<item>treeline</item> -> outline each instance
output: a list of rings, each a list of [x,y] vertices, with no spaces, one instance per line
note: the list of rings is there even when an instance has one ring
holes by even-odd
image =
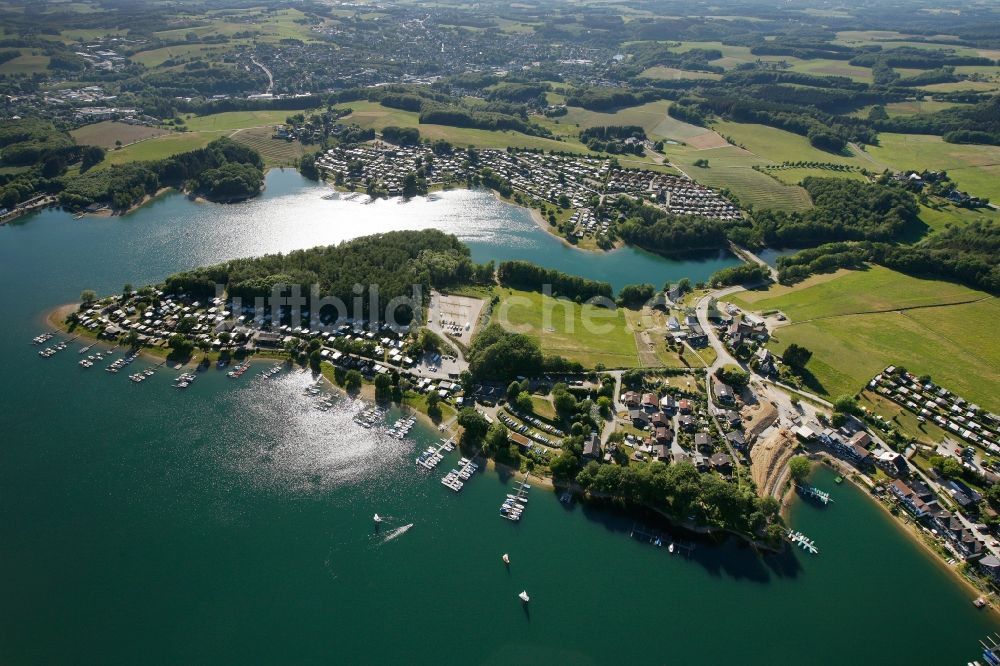
[[[414,128],[407,128],[392,126],[386,126],[381,130],[382,138],[394,144],[405,146],[418,144],[420,141],[420,133],[418,129]]]
[[[857,66],[870,67],[880,60],[890,67],[908,69],[936,69],[946,66],[992,66],[996,63],[992,59],[984,57],[960,55],[947,51],[907,47],[899,47],[889,50],[859,54],[851,58],[849,64]]]
[[[568,94],[565,103],[569,106],[575,106],[594,111],[609,111],[624,107],[640,105],[660,98],[660,94],[656,90],[632,91],[620,88],[589,87],[575,89]]]
[[[559,356],[545,356],[541,351],[538,341],[526,335],[508,331],[496,323],[491,323],[476,334],[470,345],[467,355],[470,372],[476,380],[508,380],[521,376],[536,376],[541,373],[550,372],[580,372],[584,369],[580,363],[569,361]]]
[[[767,542],[775,547],[781,544],[784,531],[780,524],[779,503],[771,496],[760,498],[751,487],[729,482],[714,473],[701,473],[689,462],[668,465],[658,462],[623,465],[600,464],[594,461],[581,468],[582,436],[564,439],[563,451],[552,463],[553,472],[558,478],[575,483],[594,496],[627,506],[645,506],[658,510],[680,523],[692,522],[735,531]]]
[[[756,211],[753,216],[754,233],[758,241],[777,247],[803,247],[839,240],[893,240],[903,233],[908,225],[916,221],[919,209],[913,195],[897,185],[883,185],[845,179],[807,177],[802,184],[812,198],[814,206],[806,211],[787,212],[770,209]]]
[[[178,187],[201,193],[211,199],[231,199],[248,197],[257,194],[263,181],[263,161],[258,153],[249,147],[226,138],[219,138],[203,148],[156,161],[138,162],[112,166],[105,170],[89,172],[63,180],[64,188],[60,194],[60,202],[67,207],[82,208],[94,203],[107,203],[117,210],[127,209],[147,195],[155,193],[160,187]]]
[[[581,302],[597,297],[611,299],[613,295],[611,284],[566,274],[554,269],[547,269],[526,261],[514,260],[499,263],[496,280],[502,285],[518,289],[541,291],[544,285],[549,285],[554,296],[564,297]]]
[[[981,143],[1000,145],[1000,95],[995,95],[989,99],[970,105],[948,108],[936,112],[886,118],[876,121],[875,126],[882,131],[909,133],[941,134],[945,140],[957,143]]]
[[[630,153],[640,155],[645,154],[642,141],[646,139],[645,130],[640,126],[628,125],[630,126],[600,126],[588,128],[581,131],[580,139],[587,147],[596,152],[604,152],[614,154]]]
[[[995,222],[983,220],[941,231],[913,245],[907,245],[871,242],[826,244],[778,259],[779,281],[784,284],[792,284],[816,273],[828,272],[841,268],[859,268],[867,262],[876,263],[900,272],[919,277],[944,279],[959,282],[995,295],[1000,293],[1000,265],[996,261],[1000,248],[1000,227]]]
[[[242,259],[172,275],[165,282],[165,290],[171,293],[184,293],[199,297],[214,295],[216,283],[224,285],[229,295],[253,304],[254,298],[270,296],[275,285],[299,285],[305,295],[313,284],[317,286],[321,296],[338,298],[352,311],[344,315],[357,316],[353,310],[355,297],[359,296],[365,319],[384,322],[387,316],[402,324],[409,323],[416,313],[408,302],[391,313],[385,311],[393,299],[414,297],[414,288],[425,298],[433,285],[444,286],[480,274],[470,258],[469,249],[454,236],[435,230],[399,231],[359,238],[336,245],[246,259]],[[362,285],[362,294],[355,293],[355,285]],[[335,315],[332,311],[317,314]]]
[[[746,263],[722,269],[712,274],[709,280],[710,285],[714,288],[736,285],[764,282],[769,279],[769,272],[767,268],[756,263]]]
[[[546,137],[552,136],[550,131],[536,124],[508,114],[486,111],[474,111],[459,107],[432,107],[421,112],[419,119],[420,124],[433,124],[490,130],[511,130],[530,135]]]

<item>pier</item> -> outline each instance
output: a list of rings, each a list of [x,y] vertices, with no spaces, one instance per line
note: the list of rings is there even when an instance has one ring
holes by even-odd
[[[818,549],[814,541],[810,539],[800,532],[796,531],[788,530],[786,536],[791,543],[812,554],[818,554]]]
[[[526,473],[523,479],[515,484],[513,495],[509,493],[500,508],[500,513],[501,517],[517,523],[520,519],[522,514],[526,508],[530,486],[527,482],[528,474]]]
[[[686,556],[690,556],[695,547],[693,543],[687,543],[680,541],[674,541],[657,531],[647,529],[638,523],[634,523],[629,533],[629,537],[648,543],[657,547],[662,547],[666,546],[671,554],[678,552]]]
[[[829,493],[812,486],[807,486],[797,485],[796,488],[802,495],[808,498],[814,499],[826,505],[833,501]]]
[[[459,462],[460,467],[456,469],[452,469],[446,476],[442,478],[441,483],[455,492],[459,492],[464,486],[464,482],[469,480],[478,468],[478,465],[469,459],[462,457]]]
[[[453,451],[455,447],[453,440],[449,438],[447,439],[442,439],[437,448],[433,447],[428,447],[425,451],[418,455],[415,461],[417,465],[424,467],[425,469],[432,470],[443,460],[443,453]]]

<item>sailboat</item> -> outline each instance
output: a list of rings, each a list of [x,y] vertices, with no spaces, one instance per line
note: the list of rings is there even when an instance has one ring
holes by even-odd
[[[375,523],[381,523],[385,520],[384,519],[376,513],[373,519]]]
[[[674,543],[670,543],[668,547],[668,550],[671,554],[675,552],[675,547]]]
[[[508,554],[504,553],[502,557],[502,559],[505,565],[509,565],[510,563],[510,559]]]
[[[527,603],[530,601],[530,598],[526,591],[522,591],[518,596],[521,600],[522,602]]]

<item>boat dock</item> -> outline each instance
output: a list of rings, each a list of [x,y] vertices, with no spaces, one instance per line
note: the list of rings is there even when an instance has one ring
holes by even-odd
[[[688,557],[696,546],[692,543],[687,543],[680,541],[675,541],[657,531],[649,530],[635,522],[630,530],[629,537],[648,543],[657,547],[667,547],[671,554],[678,552]]]
[[[459,462],[459,468],[453,469],[446,475],[442,478],[441,483],[455,492],[459,492],[464,486],[464,482],[469,480],[478,468],[478,465],[469,459],[462,457]]]
[[[813,486],[796,485],[797,490],[805,497],[814,499],[826,505],[833,501],[830,494]]]
[[[528,474],[526,473],[522,481],[516,483],[514,489],[514,493],[508,495],[501,505],[500,510],[501,517],[514,522],[518,522],[527,505],[530,486],[527,482]]]
[[[442,439],[440,443],[437,447],[428,447],[425,451],[418,455],[415,461],[417,465],[424,467],[425,469],[432,470],[443,460],[443,453],[453,451],[455,447],[454,441],[450,438],[446,439]]]
[[[788,530],[786,536],[791,543],[812,554],[818,554],[818,549],[814,541],[810,539],[800,532],[796,531]]]

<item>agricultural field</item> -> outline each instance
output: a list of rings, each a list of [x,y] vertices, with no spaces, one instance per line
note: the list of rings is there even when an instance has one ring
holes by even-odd
[[[772,208],[784,210],[804,210],[813,204],[804,188],[785,184],[765,174],[751,169],[752,165],[762,165],[771,163],[747,151],[734,146],[697,150],[684,146],[668,146],[664,150],[671,163],[698,182],[717,189],[726,188],[735,194],[744,206],[751,204],[756,208]],[[703,159],[708,160],[708,167],[695,167],[694,162]]]
[[[308,149],[299,142],[272,138],[273,131],[270,126],[237,130],[229,136],[234,140],[249,146],[257,150],[261,155],[267,167],[284,166],[295,166]]]
[[[163,159],[181,153],[204,147],[213,140],[225,135],[225,133],[211,133],[205,132],[197,133],[187,132],[185,133],[174,133],[149,139],[126,146],[118,150],[112,150],[108,152],[105,161],[95,168],[100,169],[116,164],[121,164],[134,161],[154,160]]]
[[[713,72],[700,72],[680,69],[662,66],[656,66],[643,71],[639,76],[641,77],[660,80],[681,80],[704,79],[717,80],[721,78],[721,75]]]
[[[184,117],[188,130],[193,132],[234,130],[266,126],[270,128],[278,124],[284,124],[287,117],[301,111],[275,110],[265,110],[261,111],[244,111],[226,112],[200,116],[189,114]],[[309,114],[308,110],[302,112]]]
[[[844,155],[821,150],[812,146],[806,137],[766,125],[739,123],[728,121],[718,121],[712,124],[712,128],[731,142],[766,160],[773,162],[790,162],[803,161],[820,162],[849,165],[861,168],[873,166],[868,160],[850,150]]]
[[[956,103],[930,100],[911,100],[903,102],[893,102],[885,105],[886,112],[891,117],[914,115],[920,113],[931,113],[961,105]]]
[[[151,68],[158,67],[168,60],[177,59],[183,60],[196,59],[211,59],[215,56],[220,56],[231,49],[232,43],[225,45],[199,44],[181,44],[138,52],[131,56],[130,60]]]
[[[70,133],[75,142],[80,145],[94,145],[109,149],[114,148],[116,140],[125,145],[151,138],[168,134],[168,130],[140,125],[134,125],[113,121],[104,121],[74,129]]]
[[[50,61],[49,56],[30,52],[26,53],[23,50],[21,55],[6,62],[0,64],[0,75],[31,74],[43,72],[47,69]]]
[[[946,143],[940,136],[882,133],[879,137],[879,146],[866,146],[865,152],[876,162],[878,169],[889,167],[895,170],[915,169],[945,170],[956,184],[973,195],[986,197],[1000,202],[1000,146],[954,144]]]
[[[538,339],[544,354],[557,354],[590,367],[600,363],[609,368],[634,367],[640,365],[633,332],[628,325],[624,309],[611,310],[546,296],[539,293],[499,288],[500,303],[493,310],[493,320],[511,330],[526,334]],[[593,324],[584,327],[584,315]]]
[[[861,390],[871,377],[887,365],[900,365],[917,374],[929,374],[939,383],[992,410],[1000,409],[1000,349],[995,344],[995,323],[1000,313],[1000,304],[995,297],[951,283],[913,278],[881,267],[873,267],[866,271],[843,271],[792,287],[781,287],[766,292],[750,292],[729,298],[732,302],[757,311],[782,310],[789,318],[791,324],[775,329],[770,346],[777,354],[793,341],[814,352],[806,368],[813,376],[805,382],[812,390],[832,397]]]
[[[782,168],[769,170],[768,173],[785,184],[792,185],[799,185],[806,177],[831,178],[829,177],[845,178],[857,180],[867,180],[865,176],[859,171],[854,170],[848,171],[843,171],[820,168]]]
[[[493,131],[471,128],[464,128],[430,124],[419,124],[419,113],[387,108],[375,102],[358,101],[345,104],[340,106],[353,109],[353,113],[342,120],[347,123],[353,123],[365,128],[372,128],[378,131],[387,126],[412,127],[419,129],[422,138],[446,140],[458,146],[473,146],[486,149],[502,149],[507,147],[530,148],[585,153],[591,152],[577,141],[563,141],[527,135],[513,131]]]

